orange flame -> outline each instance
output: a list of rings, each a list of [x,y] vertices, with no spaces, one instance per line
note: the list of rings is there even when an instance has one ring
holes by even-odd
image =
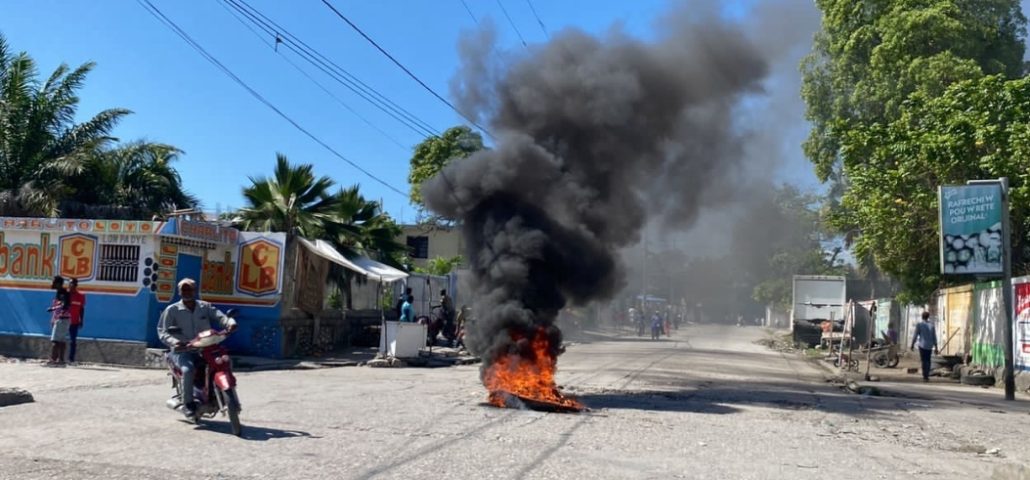
[[[517,354],[508,354],[497,359],[488,369],[484,377],[484,384],[489,392],[488,402],[498,407],[507,407],[507,397],[511,395],[539,402],[549,403],[571,409],[580,410],[584,408],[582,404],[561,394],[554,380],[557,358],[552,356],[548,338],[544,330],[539,329],[531,343],[533,355],[530,359]]]

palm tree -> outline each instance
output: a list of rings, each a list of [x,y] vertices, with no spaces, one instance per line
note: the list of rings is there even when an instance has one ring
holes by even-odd
[[[286,232],[288,236],[298,235],[309,238],[319,238],[325,233],[328,223],[332,221],[339,203],[337,197],[329,192],[335,183],[327,176],[315,177],[312,164],[291,165],[286,156],[280,153],[277,157],[275,172],[272,178],[258,177],[249,177],[252,184],[242,190],[247,205],[240,210],[241,225],[248,230],[257,230]]]
[[[185,190],[179,175],[172,165],[181,153],[180,149],[164,144],[140,141],[110,149],[106,149],[94,155],[85,162],[81,173],[67,180],[74,190],[74,198],[61,202],[62,214],[72,213],[93,218],[148,218],[171,210],[196,207],[200,202]]]
[[[104,110],[82,124],[74,122],[79,102],[77,94],[94,65],[90,62],[73,69],[62,63],[44,82],[40,81],[35,61],[26,53],[13,54],[4,37],[0,34],[0,215],[56,216],[61,198],[69,194],[69,188],[64,179],[81,171],[84,163],[97,152],[114,141],[110,133],[119,120],[132,112],[120,108]]]
[[[327,224],[326,239],[335,245],[340,253],[350,258],[360,255],[366,255],[395,266],[400,266],[400,256],[406,251],[406,246],[395,241],[401,232],[400,227],[383,211],[380,203],[367,201],[360,193],[358,184],[340,190],[336,195],[338,203],[332,221]]]
[[[406,246],[395,241],[401,232],[400,227],[383,211],[380,203],[367,201],[360,193],[358,184],[341,190],[336,195],[338,202],[333,220],[328,224],[325,236],[344,257],[352,258],[362,255],[376,258],[384,263],[402,269],[401,259],[406,250]],[[364,282],[363,278],[358,277],[351,272],[334,264],[330,266],[329,278],[344,293],[347,309],[353,308],[351,289],[352,282]]]

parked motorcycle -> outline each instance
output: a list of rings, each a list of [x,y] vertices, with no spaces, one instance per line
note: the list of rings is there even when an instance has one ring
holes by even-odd
[[[194,399],[197,405],[192,421],[197,424],[201,418],[211,418],[220,413],[229,417],[233,435],[241,436],[242,428],[239,417],[241,406],[236,390],[236,380],[232,372],[232,364],[226,348],[220,345],[228,336],[230,332],[210,329],[200,333],[184,347],[185,350],[198,352],[203,361],[196,363],[197,372],[194,377]],[[165,403],[170,408],[184,414],[182,372],[174,363],[170,354],[166,354],[165,358],[172,377],[172,387],[175,391],[174,396]]]

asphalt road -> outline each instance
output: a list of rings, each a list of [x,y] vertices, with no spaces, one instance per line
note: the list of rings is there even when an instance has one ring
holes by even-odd
[[[560,361],[559,382],[593,410],[580,414],[552,414],[487,407],[475,366],[434,369],[378,369],[361,367],[239,373],[244,438],[232,437],[224,420],[197,427],[182,422],[162,404],[171,390],[162,371],[88,367],[49,369],[33,364],[0,364],[0,385],[25,387],[35,395],[36,403],[0,408],[0,479],[75,478],[280,478],[491,478],[598,478],[857,479],[914,477],[947,478],[1030,478],[1028,403],[958,402],[921,393],[919,397],[857,397],[825,382],[825,371],[805,359],[769,350],[752,342],[768,334],[759,328],[688,328],[658,342],[626,336],[572,345]]]

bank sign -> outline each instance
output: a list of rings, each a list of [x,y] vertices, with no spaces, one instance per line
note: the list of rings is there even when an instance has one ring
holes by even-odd
[[[940,236],[940,253],[941,271],[945,274],[1003,274],[1003,244],[1002,219],[1003,209],[1001,185],[995,184],[976,184],[978,185],[941,186],[939,192]]]

